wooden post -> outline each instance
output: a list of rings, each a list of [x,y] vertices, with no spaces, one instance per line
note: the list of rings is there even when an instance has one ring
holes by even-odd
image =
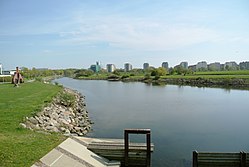
[[[125,130],[124,132],[125,142],[125,160],[124,165],[127,166],[128,166],[128,159],[129,145],[129,138],[128,131]]]
[[[197,151],[193,151],[193,163],[192,167],[198,167],[198,152]]]
[[[246,167],[246,156],[247,156],[245,152],[241,151],[240,154],[240,159],[241,167]]]
[[[150,165],[151,161],[151,136],[150,132],[151,131],[147,132],[146,136],[147,140],[147,161],[146,159],[147,163],[146,162],[147,166],[148,167],[150,167],[151,163]]]
[[[146,156],[147,154],[146,161],[146,166],[149,167],[150,167],[151,163],[151,136],[150,129],[125,129],[124,131],[125,147],[125,155],[124,159],[125,157],[124,165],[126,166],[130,166],[128,165],[129,157],[128,159],[129,153],[128,155],[129,149],[129,133],[134,134],[146,134],[147,153]]]

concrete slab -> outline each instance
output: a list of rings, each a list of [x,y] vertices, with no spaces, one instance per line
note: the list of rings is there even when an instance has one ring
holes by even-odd
[[[98,155],[87,149],[87,145],[92,142],[92,138],[85,138],[82,141],[80,137],[71,137],[73,138],[69,138],[62,143],[57,147],[51,151],[37,162],[30,167],[70,167],[68,166],[77,167],[120,167],[120,162],[114,161],[110,161]]]
[[[52,164],[53,164],[63,156],[63,153],[60,152],[54,149],[47,154],[47,155],[40,159],[41,162],[48,166],[52,166]]]
[[[62,155],[59,159],[52,164],[51,163],[51,167],[64,167],[62,166],[69,167],[87,167],[83,164],[82,164],[79,162],[75,160],[68,156],[64,155]]]
[[[81,144],[70,138],[69,138],[61,144],[60,145],[59,147],[71,153],[75,156],[81,159],[83,159],[88,163],[93,165],[94,166],[103,167],[107,166],[105,164],[105,162],[109,162],[106,159],[95,154],[89,150],[84,146]]]

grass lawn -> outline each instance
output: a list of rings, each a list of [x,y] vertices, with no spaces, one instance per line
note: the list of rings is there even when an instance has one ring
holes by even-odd
[[[33,83],[24,83],[19,87],[15,87],[11,84],[0,84],[0,166],[2,167],[17,166],[26,167],[30,166],[55,147],[62,142],[65,138],[63,135],[54,133],[55,134],[44,134],[36,132],[26,129],[20,127],[19,125],[23,120],[26,116],[29,116],[40,110],[45,104],[51,101],[52,97],[58,93],[62,88],[57,86],[35,82]]]
[[[240,70],[238,71],[219,71],[209,72],[211,71],[203,72],[196,72],[193,74],[188,74],[184,76],[182,75],[169,75],[161,77],[161,78],[165,78],[180,79],[180,78],[187,79],[195,79],[199,78],[208,79],[215,79],[219,80],[219,79],[223,80],[230,79],[243,79],[247,81],[249,84],[249,70]]]

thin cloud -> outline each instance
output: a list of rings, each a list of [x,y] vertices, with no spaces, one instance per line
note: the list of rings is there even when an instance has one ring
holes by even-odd
[[[186,24],[187,25],[176,25],[164,23],[156,22],[150,20],[140,19],[129,19],[113,18],[106,20],[102,18],[98,18],[100,19],[90,20],[84,19],[82,26],[79,24],[79,30],[74,32],[64,32],[60,37],[67,35],[66,41],[76,43],[93,43],[104,42],[109,44],[109,46],[121,48],[131,49],[154,50],[166,50],[175,49],[190,45],[197,44],[203,42],[212,42],[216,40],[219,36],[216,32],[210,29]]]

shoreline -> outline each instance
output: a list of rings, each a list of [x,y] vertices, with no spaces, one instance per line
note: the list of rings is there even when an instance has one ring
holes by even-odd
[[[116,81],[127,82],[142,82],[147,84],[160,85],[165,85],[169,84],[173,85],[186,86],[205,87],[214,88],[236,89],[249,90],[249,81],[248,79],[238,78],[216,78],[218,79],[212,78],[207,78],[199,77],[187,78],[181,77],[183,78],[161,78],[157,79],[151,78],[148,79],[144,78],[123,78],[125,79],[119,78],[114,79],[116,80],[111,80],[107,78],[74,78],[72,79],[85,80],[104,80],[112,82],[118,82]]]
[[[46,132],[58,132],[63,134],[66,136],[84,136],[91,131],[91,126],[93,123],[89,118],[87,108],[86,110],[85,96],[74,90],[67,88],[63,87],[63,91],[57,94],[53,99],[51,103],[46,106],[39,112],[35,114],[31,117],[26,117],[25,122],[20,124],[22,127],[37,131]]]

